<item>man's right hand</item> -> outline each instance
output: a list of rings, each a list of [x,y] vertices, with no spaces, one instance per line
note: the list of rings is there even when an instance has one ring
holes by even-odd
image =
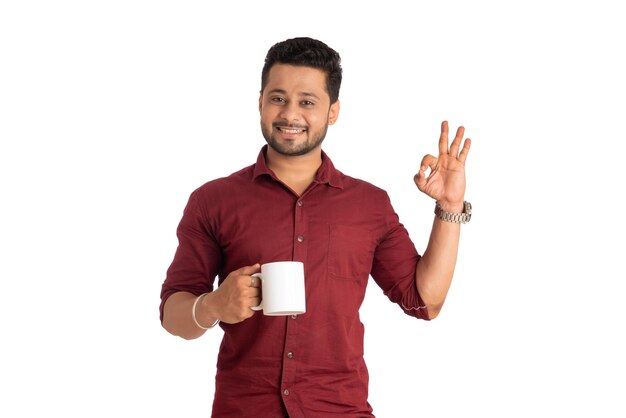
[[[256,265],[243,267],[230,273],[217,289],[205,296],[201,301],[201,308],[202,316],[218,319],[222,322],[232,324],[241,322],[255,314],[251,307],[258,306],[261,300],[261,283],[260,279],[251,275],[260,271],[260,264],[254,264]]]

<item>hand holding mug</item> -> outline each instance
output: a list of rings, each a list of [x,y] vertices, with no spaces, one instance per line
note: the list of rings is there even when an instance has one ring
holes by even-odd
[[[217,289],[213,292],[209,293],[206,297],[211,299],[208,302],[215,311],[218,317],[222,322],[232,324],[240,322],[254,315],[254,311],[249,308],[259,305],[261,298],[261,280],[251,275],[260,272],[260,264],[243,267],[230,273]]]

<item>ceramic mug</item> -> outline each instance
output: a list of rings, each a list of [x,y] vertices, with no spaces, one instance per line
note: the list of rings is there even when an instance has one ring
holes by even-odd
[[[253,274],[252,276],[257,277],[261,280],[262,300],[259,305],[251,308],[252,310],[257,311],[263,310],[264,315],[271,316],[296,315],[306,313],[305,298],[304,266],[302,262],[284,261],[262,264],[260,273]]]

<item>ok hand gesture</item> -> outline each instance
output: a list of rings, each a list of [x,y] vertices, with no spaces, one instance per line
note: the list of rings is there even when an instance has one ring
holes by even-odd
[[[441,133],[439,141],[439,158],[427,154],[422,160],[419,172],[414,176],[414,180],[419,190],[436,200],[445,210],[460,212],[463,206],[465,187],[465,163],[472,141],[468,138],[463,141],[464,127],[459,127],[452,143],[448,149],[448,121],[443,121],[441,127]],[[428,168],[431,170],[428,176],[425,175]]]

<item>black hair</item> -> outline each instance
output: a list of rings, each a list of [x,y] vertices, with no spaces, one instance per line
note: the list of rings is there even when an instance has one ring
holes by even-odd
[[[278,63],[315,68],[326,72],[326,90],[329,95],[331,104],[335,103],[338,99],[342,76],[342,72],[340,55],[334,50],[321,41],[306,37],[298,37],[277,43],[269,49],[265,59],[265,63],[262,72],[262,76],[261,93],[267,84],[270,69],[273,65]]]

